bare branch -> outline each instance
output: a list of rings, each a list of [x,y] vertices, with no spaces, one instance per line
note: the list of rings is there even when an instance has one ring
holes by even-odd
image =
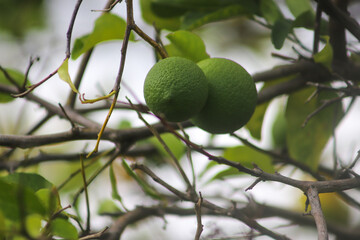
[[[320,201],[317,190],[315,187],[309,187],[309,188],[306,193],[309,203],[310,201],[311,209],[311,215],[314,217],[318,232],[318,239],[321,240],[327,240],[328,236],[327,225],[322,211]]]
[[[66,58],[70,58],[71,54],[71,40],[72,32],[76,17],[79,9],[82,2],[82,0],[77,0],[77,2],[73,11],[72,15],[68,29],[67,33],[66,34],[67,39],[66,52]]]
[[[323,8],[323,9],[329,16],[334,18],[348,30],[360,41],[360,27],[356,20],[352,18],[345,12],[337,7],[329,0],[314,0],[317,2],[322,4]]]
[[[203,226],[202,222],[201,217],[202,212],[201,211],[203,199],[200,191],[199,193],[199,198],[197,203],[195,203],[195,211],[197,219],[197,228],[195,236],[195,240],[199,240],[202,232],[203,230]]]

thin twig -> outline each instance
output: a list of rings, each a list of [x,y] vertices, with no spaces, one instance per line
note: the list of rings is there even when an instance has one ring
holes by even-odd
[[[59,104],[58,104],[61,109],[63,112],[65,116],[68,120],[70,123],[72,127],[72,129],[75,129],[76,127],[75,123],[73,122],[66,112],[64,108],[61,104],[60,102]]]
[[[144,32],[135,24],[133,27],[133,30],[142,38],[147,42],[154,48],[156,49],[163,59],[164,58],[169,57],[165,49],[162,45],[155,41]]]
[[[113,111],[118,99],[123,72],[124,70],[126,57],[128,44],[130,39],[130,35],[133,27],[135,25],[133,15],[133,5],[132,0],[127,0],[126,2],[127,16],[127,23],[124,37],[121,49],[121,54],[120,65],[116,79],[113,88],[111,92],[114,93],[114,97],[112,103],[105,120],[98,135],[97,141],[94,150],[86,157],[88,157],[92,154],[97,152],[103,132],[104,132],[108,122],[109,121]]]
[[[89,186],[102,172],[110,166],[115,159],[117,159],[117,158],[121,151],[125,151],[127,150],[120,149],[116,149],[113,153],[108,161],[99,169],[91,176],[89,178],[87,181],[86,185]],[[76,205],[76,203],[80,195],[84,190],[84,188],[82,188],[74,195],[73,204],[74,205]]]
[[[346,95],[344,95],[331,99],[324,101],[324,103],[307,116],[302,125],[302,127],[305,127],[309,121],[310,119],[323,110],[327,107],[333,104],[334,103],[341,101]]]
[[[262,179],[261,178],[257,178],[250,186],[245,189],[245,191],[248,191],[253,189],[256,185],[262,181]]]
[[[88,186],[87,183],[85,170],[83,156],[80,156],[81,170],[81,174],[84,186],[83,188],[84,188],[86,204],[87,215],[87,219],[85,232],[88,233],[90,232],[90,223],[91,217],[90,206],[88,190]]]
[[[319,197],[317,189],[315,187],[311,187],[306,191],[307,198],[311,206],[311,215],[314,217],[318,232],[318,240],[327,240],[328,236],[327,225],[322,211]]]
[[[174,187],[173,187],[166,182],[160,178],[146,166],[142,164],[136,163],[131,164],[131,166],[132,169],[138,169],[145,173],[150,177],[156,182],[177,196],[181,199],[186,200],[190,200],[190,198],[184,193],[178,190]]]
[[[199,192],[199,197],[198,201],[195,204],[195,210],[197,221],[197,228],[194,240],[199,240],[202,232],[203,232],[202,215],[202,210],[201,212],[202,207],[203,199],[201,192]]]
[[[101,236],[103,236],[105,232],[110,228],[108,227],[104,227],[106,228],[101,231],[93,234],[92,234],[79,238],[79,240],[97,239],[101,239]]]
[[[39,61],[40,58],[39,57],[35,57],[35,58],[30,57],[28,66],[25,72],[24,80],[22,85],[21,89],[25,89],[26,85],[28,81],[28,76],[31,68],[33,64],[37,61]]]
[[[84,73],[89,61],[93,51],[93,48],[91,48],[85,53],[84,54],[81,60],[80,65],[78,69],[77,73],[74,80],[74,85],[76,89],[79,89]],[[71,90],[68,98],[67,105],[73,108],[75,104],[76,98],[77,93]],[[104,8],[104,9],[108,9],[116,5],[114,1],[115,0],[108,0]]]
[[[273,158],[277,161],[281,160],[281,163],[290,164],[298,168],[314,177],[315,179],[320,180],[325,180],[325,178],[323,177],[306,165],[302,164],[289,156],[277,153],[277,152],[269,150],[264,149],[259,147],[245,139],[235,134],[231,134],[231,135],[239,140],[245,145],[255,150],[268,155]]]
[[[195,191],[192,185],[185,172],[179,163],[178,159],[176,157],[164,141],[160,135],[156,130],[156,129],[151,126],[142,116],[142,114],[138,111],[137,110],[138,117],[148,128],[157,139],[165,150],[169,155],[172,160],[172,162],[175,166],[179,172],[187,186],[188,190],[191,194],[192,196],[196,196],[196,194],[194,194],[194,190]],[[128,98],[129,103],[132,105],[131,101]]]
[[[112,3],[113,1],[113,3],[101,10],[90,10],[93,12],[110,12],[117,4],[122,2],[122,0],[111,0]]]
[[[42,80],[37,83],[30,86],[23,92],[19,93],[13,93],[12,96],[15,97],[23,97],[28,94],[35,89],[44,83],[52,77],[57,73],[59,68],[60,68],[60,66],[56,69],[46,77]]]
[[[316,10],[316,14],[314,26],[314,32],[313,49],[313,55],[314,55],[318,52],[319,48],[320,37],[321,21],[322,11],[321,2],[318,2]]]
[[[66,58],[70,58],[71,54],[71,39],[73,28],[78,11],[82,2],[82,0],[77,0],[77,2],[73,11],[72,15],[68,29],[67,33],[66,34],[67,39],[66,43]]]
[[[15,80],[12,76],[11,77],[7,70],[0,65],[0,70],[4,75],[7,80],[13,85],[17,87],[18,90],[20,87],[20,86]]]

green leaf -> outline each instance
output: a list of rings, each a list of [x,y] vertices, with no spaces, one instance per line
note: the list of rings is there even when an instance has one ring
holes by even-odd
[[[116,40],[123,39],[125,35],[126,23],[122,18],[113,14],[107,13],[100,16],[95,22],[94,28],[92,32],[75,40],[74,46],[72,52],[72,59],[77,59],[80,55],[94,47],[98,43],[111,40]],[[134,40],[134,35],[130,35],[130,40]]]
[[[240,4],[244,5],[249,4],[254,1],[252,0],[170,0],[172,1],[166,0],[151,0],[152,3],[156,3],[159,5],[163,5],[192,10],[196,10],[205,11],[219,9],[217,8],[222,7],[235,4]]]
[[[299,17],[299,16],[308,11],[313,12],[313,10],[311,5],[310,0],[286,0],[286,3],[289,9],[295,18]]]
[[[333,49],[329,41],[329,37],[328,36],[324,36],[326,43],[323,49],[319,52],[313,56],[315,62],[321,64],[331,71],[331,67],[333,58]]]
[[[186,152],[186,148],[184,144],[176,137],[173,134],[169,133],[165,133],[160,135],[162,139],[176,158],[177,159],[179,160],[185,153]],[[162,156],[166,157],[170,157],[170,156],[163,146],[156,137],[152,137],[148,140],[155,146]]]
[[[41,202],[35,194],[33,190],[25,186],[14,183],[9,183],[4,180],[3,176],[0,180],[0,211],[3,213],[4,217],[13,221],[20,221],[20,218],[29,214],[36,213],[44,216],[46,211]]]
[[[187,12],[184,16],[182,20],[181,29],[191,30],[197,28],[208,23],[224,20],[243,15],[251,15],[255,13],[256,7],[255,3],[246,1],[244,4],[237,4],[224,7],[216,10],[210,11],[193,11]]]
[[[65,59],[61,66],[59,67],[58,72],[59,78],[66,82],[75,93],[79,93],[72,81],[68,71],[68,59]]]
[[[7,34],[8,41],[16,40],[20,40],[24,41],[26,34],[30,32],[30,30],[34,30],[38,31],[42,28],[46,26],[47,12],[47,2],[44,0],[29,0],[23,1],[1,0],[0,3],[0,31],[11,35],[15,38],[10,38]]]
[[[168,34],[166,37],[170,40],[171,44],[165,46],[169,56],[178,56],[182,57],[187,58],[195,62],[198,62],[204,59],[209,58],[209,56],[206,52],[205,44],[201,38],[197,35],[191,32],[183,30],[181,30]]]
[[[102,200],[99,205],[97,213],[100,215],[103,214],[108,213],[121,212],[121,209],[115,204],[113,200],[107,199],[106,200]]]
[[[281,49],[284,43],[284,42],[288,35],[292,30],[292,25],[291,21],[284,19],[280,19],[275,22],[271,33],[271,39],[273,44],[276,49]]]
[[[229,167],[224,170],[221,171],[215,174],[207,183],[209,183],[215,180],[222,180],[226,178],[232,177],[236,177],[240,176],[241,173],[238,169]]]
[[[47,212],[47,216],[50,217],[57,211],[61,209],[60,198],[60,197],[55,187],[51,188],[43,188],[39,190],[36,192],[36,196],[39,198]]]
[[[50,224],[51,234],[55,236],[63,238],[69,240],[74,240],[78,239],[78,234],[76,229],[70,222],[66,220],[61,218],[58,218],[50,222]]]
[[[4,224],[6,224],[6,220],[5,217],[2,212],[0,208],[0,236],[4,236],[6,231],[6,227],[8,227]]]
[[[284,108],[282,107],[278,112],[273,123],[271,132],[272,134],[273,146],[278,149],[284,149],[286,146],[286,121]]]
[[[261,0],[260,3],[260,11],[262,15],[269,24],[273,25],[276,21],[285,19],[284,18],[282,13],[280,9],[273,0]]]
[[[261,135],[263,120],[268,106],[270,102],[266,102],[257,106],[253,115],[250,120],[246,125],[246,127],[250,132],[251,136],[255,138],[256,139],[261,139]],[[261,92],[265,90],[265,92],[268,88],[273,86],[290,80],[296,77],[298,75],[294,74],[296,75],[290,75],[286,76],[276,79],[270,80],[272,81],[266,81],[262,88],[259,90],[259,94],[261,94]],[[277,67],[273,68],[276,69]]]
[[[321,154],[325,146],[332,135],[333,129],[340,120],[343,115],[343,111],[341,102],[334,103],[319,112],[309,120],[305,127],[301,127],[308,116],[322,105],[324,100],[336,98],[338,96],[333,92],[320,92],[319,95],[313,98],[307,103],[308,98],[316,89],[312,87],[290,94],[288,99],[285,116],[287,128],[286,137],[286,141],[290,156],[296,160],[316,170],[319,164]]]
[[[201,178],[212,168],[216,166],[218,166],[218,164],[216,162],[212,161],[210,161],[200,173],[199,176]]]
[[[5,70],[14,81],[20,86],[22,86],[23,82],[24,82],[25,78],[24,74],[16,70],[7,68]],[[0,103],[4,103],[9,102],[14,100],[16,98],[12,97],[9,93],[1,93],[0,91]],[[13,85],[7,78],[3,72],[3,71],[0,70],[0,84],[7,85]]]
[[[315,15],[313,11],[307,11],[305,12],[304,12],[298,16],[296,18],[293,22],[293,27],[296,28],[302,27],[305,28],[310,29],[314,29]],[[323,27],[323,23],[325,24],[326,22],[322,22],[321,25],[321,27]]]
[[[34,173],[29,173],[17,172],[12,174],[11,174],[1,178],[3,180],[11,184],[18,184],[20,185],[28,188],[35,192],[41,189],[46,188],[51,189],[54,185],[48,181],[42,176],[38,174]]]
[[[261,139],[261,134],[263,121],[269,102],[267,102],[256,106],[255,110],[251,118],[247,124],[246,123],[246,128],[248,129],[252,137],[259,140]]]
[[[259,168],[260,168],[266,172],[272,173],[275,172],[272,162],[272,161],[271,157],[254,149],[247,146],[239,146],[235,147],[228,148],[224,151],[223,156],[223,157],[231,161],[238,162],[245,166],[249,168],[253,168],[255,163]]]
[[[122,165],[129,176],[130,176],[136,181],[145,193],[146,194],[151,197],[155,199],[162,199],[162,198],[158,192],[147,183],[134,172],[123,158],[122,163]]]
[[[120,129],[128,129],[132,127],[131,121],[127,120],[128,119],[124,119],[119,122],[121,123],[119,123],[117,128]]]
[[[109,172],[110,179],[112,192],[112,198],[119,201],[121,203],[122,203],[122,199],[118,192],[117,186],[117,182],[112,165],[110,165]]]
[[[172,18],[179,17],[184,14],[187,10],[186,8],[182,7],[175,6],[171,5],[171,1],[169,5],[168,2],[164,3],[155,2],[151,2],[150,5],[150,10],[157,16],[161,18]]]
[[[179,16],[170,17],[166,17],[166,18],[158,16],[153,10],[152,1],[150,0],[140,0],[140,5],[142,17],[148,24],[154,25],[159,29],[165,29],[173,31],[178,30],[180,27],[181,21]]]
[[[226,159],[234,162],[238,162],[245,166],[249,168],[253,168],[255,163],[260,169],[266,172],[272,173],[276,172],[272,163],[272,159],[267,155],[247,146],[238,146],[225,149],[223,156]],[[229,177],[236,177],[242,175],[237,169],[230,167],[215,174],[208,182],[218,179],[223,179]],[[207,170],[216,165],[211,162],[207,165]]]
[[[27,231],[31,237],[36,238],[40,236],[42,227],[42,221],[43,219],[41,215],[36,214],[32,214],[28,216],[27,216],[25,220],[25,224]]]

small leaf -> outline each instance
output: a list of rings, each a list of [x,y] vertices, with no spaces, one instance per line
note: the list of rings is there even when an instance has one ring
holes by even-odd
[[[275,172],[272,162],[272,160],[270,156],[260,152],[254,149],[247,146],[237,146],[239,147],[234,147],[228,148],[224,151],[223,156],[225,158],[231,161],[238,162],[245,166],[249,168],[253,168],[255,164],[264,171],[267,172],[271,173]]]
[[[97,213],[100,215],[103,214],[108,213],[121,212],[121,209],[115,204],[113,200],[107,199],[102,201],[101,201],[99,205]]]
[[[0,211],[3,213],[4,217],[13,221],[20,221],[20,217],[25,216],[28,214],[36,213],[41,215],[45,215],[45,209],[40,201],[37,197],[32,189],[23,186],[15,183],[10,183],[6,182],[3,178],[0,178]]]
[[[25,78],[24,74],[16,70],[12,69],[4,69],[15,82],[20,86],[22,86],[23,83]],[[4,103],[9,102],[14,100],[16,98],[12,97],[9,93],[1,93],[0,91],[0,103]],[[3,71],[0,70],[0,84],[9,85],[13,85],[7,78],[3,72]]]
[[[331,67],[333,58],[333,49],[329,41],[329,37],[327,36],[325,36],[326,43],[323,49],[319,52],[313,56],[315,62],[321,64],[331,71]]]
[[[69,240],[74,240],[78,239],[78,234],[76,228],[68,221],[64,219],[60,218],[56,218],[55,220],[51,221],[50,226],[51,230],[51,234],[55,236],[63,238]]]
[[[272,135],[273,146],[278,149],[282,149],[286,148],[286,120],[283,107],[278,111],[278,112],[273,123],[271,131]]]
[[[11,184],[18,184],[27,187],[31,189],[35,192],[41,189],[46,188],[51,189],[54,185],[48,181],[42,176],[38,174],[34,173],[27,173],[17,172],[1,178],[5,181]]]
[[[94,47],[98,43],[111,40],[116,40],[123,39],[125,35],[126,23],[122,18],[113,14],[107,13],[100,16],[95,22],[94,28],[92,32],[79,38],[75,40],[74,46],[72,52],[72,58],[73,60],[77,59],[80,55]],[[134,40],[134,35],[130,35],[130,40]]]
[[[273,25],[276,21],[285,19],[284,18],[283,15],[280,10],[280,9],[273,0],[261,0],[260,3],[260,10],[262,15],[269,24]]]
[[[313,12],[313,10],[311,5],[310,0],[286,0],[286,3],[289,9],[295,18],[299,17],[299,16],[308,11]]]
[[[201,178],[212,168],[218,165],[216,162],[212,161],[211,160],[201,172],[200,171],[199,177]]]
[[[178,56],[182,57],[187,58],[195,62],[197,62],[207,58],[209,58],[209,56],[206,52],[205,44],[201,38],[197,35],[188,31],[181,30],[168,34],[166,37],[170,40],[171,44],[165,46],[169,56]]]
[[[5,217],[2,212],[0,208],[0,236],[4,236],[5,235],[6,227],[6,221]]]
[[[271,102],[266,102],[257,106],[253,115],[250,120],[246,125],[246,127],[250,132],[251,136],[255,138],[260,140],[261,138],[261,134],[263,121],[267,108],[270,103]],[[276,79],[270,80],[272,81],[266,81],[262,88],[260,89],[259,94],[261,94],[265,89],[265,92],[268,88],[273,86],[290,80],[296,77],[298,75],[294,74],[296,75],[290,75],[286,76]],[[276,69],[277,67],[273,68]]]
[[[267,155],[253,149],[247,146],[239,146],[235,147],[231,147],[224,150],[223,157],[228,160],[241,163],[244,167],[253,168],[255,163],[260,169],[266,172],[272,173],[276,172],[272,163],[272,159]],[[229,177],[237,177],[243,174],[234,168],[230,167],[215,174],[209,181],[210,182],[217,179],[223,179]],[[206,168],[209,169],[217,164],[210,162]]]
[[[221,171],[215,174],[207,183],[209,183],[215,180],[222,180],[226,178],[233,177],[241,176],[239,175],[241,174],[238,169],[229,167],[224,170]]]
[[[276,49],[281,49],[284,43],[284,42],[288,35],[292,30],[292,25],[291,21],[284,19],[280,19],[275,22],[271,33],[271,39],[273,44]]]
[[[74,85],[69,74],[68,69],[68,60],[67,57],[59,68],[58,71],[59,78],[66,82],[75,93],[79,93],[75,86]]]
[[[170,4],[166,4],[169,2],[160,3],[162,2],[156,2],[152,1],[150,5],[150,10],[157,16],[161,18],[172,18],[179,17],[184,14],[187,10],[186,8],[177,6],[174,6]]]
[[[304,12],[298,16],[296,18],[293,23],[293,27],[296,28],[302,27],[305,28],[310,29],[314,29],[315,15],[313,11],[307,11],[305,12]],[[323,21],[321,24],[321,27],[323,27]]]
[[[176,137],[173,134],[169,133],[165,133],[160,135],[163,140],[170,150],[178,160],[185,154],[186,150],[185,145]],[[162,145],[158,140],[156,137],[152,137],[149,139],[150,141],[164,157],[169,157],[169,155]]]
[[[30,214],[32,215],[27,216],[25,220],[25,224],[27,232],[28,232],[31,237],[36,238],[40,236],[42,226],[41,223],[43,219],[41,215],[35,214]]]
[[[120,129],[128,129],[132,127],[131,121],[126,119],[124,119],[119,122],[121,123],[119,123],[117,128]]]
[[[110,179],[112,192],[112,198],[119,201],[121,203],[122,203],[122,199],[118,192],[117,186],[117,182],[112,165],[110,165],[109,172]]]
[[[164,18],[159,16],[153,11],[152,6],[152,0],[140,0],[140,5],[142,17],[148,24],[154,25],[159,29],[165,29],[173,31],[178,30],[180,27],[181,22],[179,16],[169,17]]]
[[[228,6],[214,10],[210,11],[193,11],[187,12],[184,16],[182,20],[181,29],[191,30],[199,27],[208,23],[224,20],[243,15],[251,15],[255,13],[256,9],[254,2],[245,1],[243,4],[237,4]]]
[[[148,184],[134,172],[126,162],[123,158],[122,163],[122,164],[125,170],[139,185],[145,193],[146,194],[151,197],[155,199],[162,199],[162,198],[157,191]]]
[[[261,139],[261,134],[263,121],[269,102],[267,102],[256,106],[255,110],[251,118],[247,124],[246,123],[246,128],[248,129],[252,137],[259,140]]]
[[[151,0],[152,3],[156,3],[158,4],[186,9],[191,10],[206,11],[213,10],[217,9],[221,7],[237,4],[248,5],[253,5],[254,0],[170,0],[172,1],[166,0]]]
[[[322,110],[312,117],[304,127],[301,127],[308,116],[322,105],[324,100],[334,99],[338,96],[333,92],[320,92],[319,95],[307,102],[308,97],[316,90],[312,87],[290,94],[288,99],[285,116],[286,118],[286,141],[290,156],[296,160],[316,170],[319,164],[321,154],[325,146],[329,140],[335,127],[343,115],[343,111],[341,102],[336,102]]]
[[[58,193],[55,188],[54,186],[52,189],[47,188],[43,188],[41,189],[36,192],[36,196],[39,198],[42,203],[44,207],[47,211],[47,216],[50,217],[57,211],[61,209],[60,198],[60,197]]]

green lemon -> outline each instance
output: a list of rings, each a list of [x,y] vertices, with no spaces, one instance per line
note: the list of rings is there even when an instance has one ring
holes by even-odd
[[[151,68],[146,77],[144,85],[144,94],[145,100],[150,110],[157,115],[163,117],[172,122],[178,122],[187,120],[199,112],[204,107],[208,94],[208,84],[205,76],[203,72],[195,62],[181,57],[169,57],[158,62]]]
[[[255,84],[249,73],[240,65],[230,60],[222,58],[211,58],[203,60],[198,63],[199,67],[203,70],[208,81],[209,87],[208,99],[204,107],[201,112],[191,119],[194,124],[205,131],[216,134],[231,133],[237,130],[246,124],[252,115],[255,109],[257,101],[257,93]]]

